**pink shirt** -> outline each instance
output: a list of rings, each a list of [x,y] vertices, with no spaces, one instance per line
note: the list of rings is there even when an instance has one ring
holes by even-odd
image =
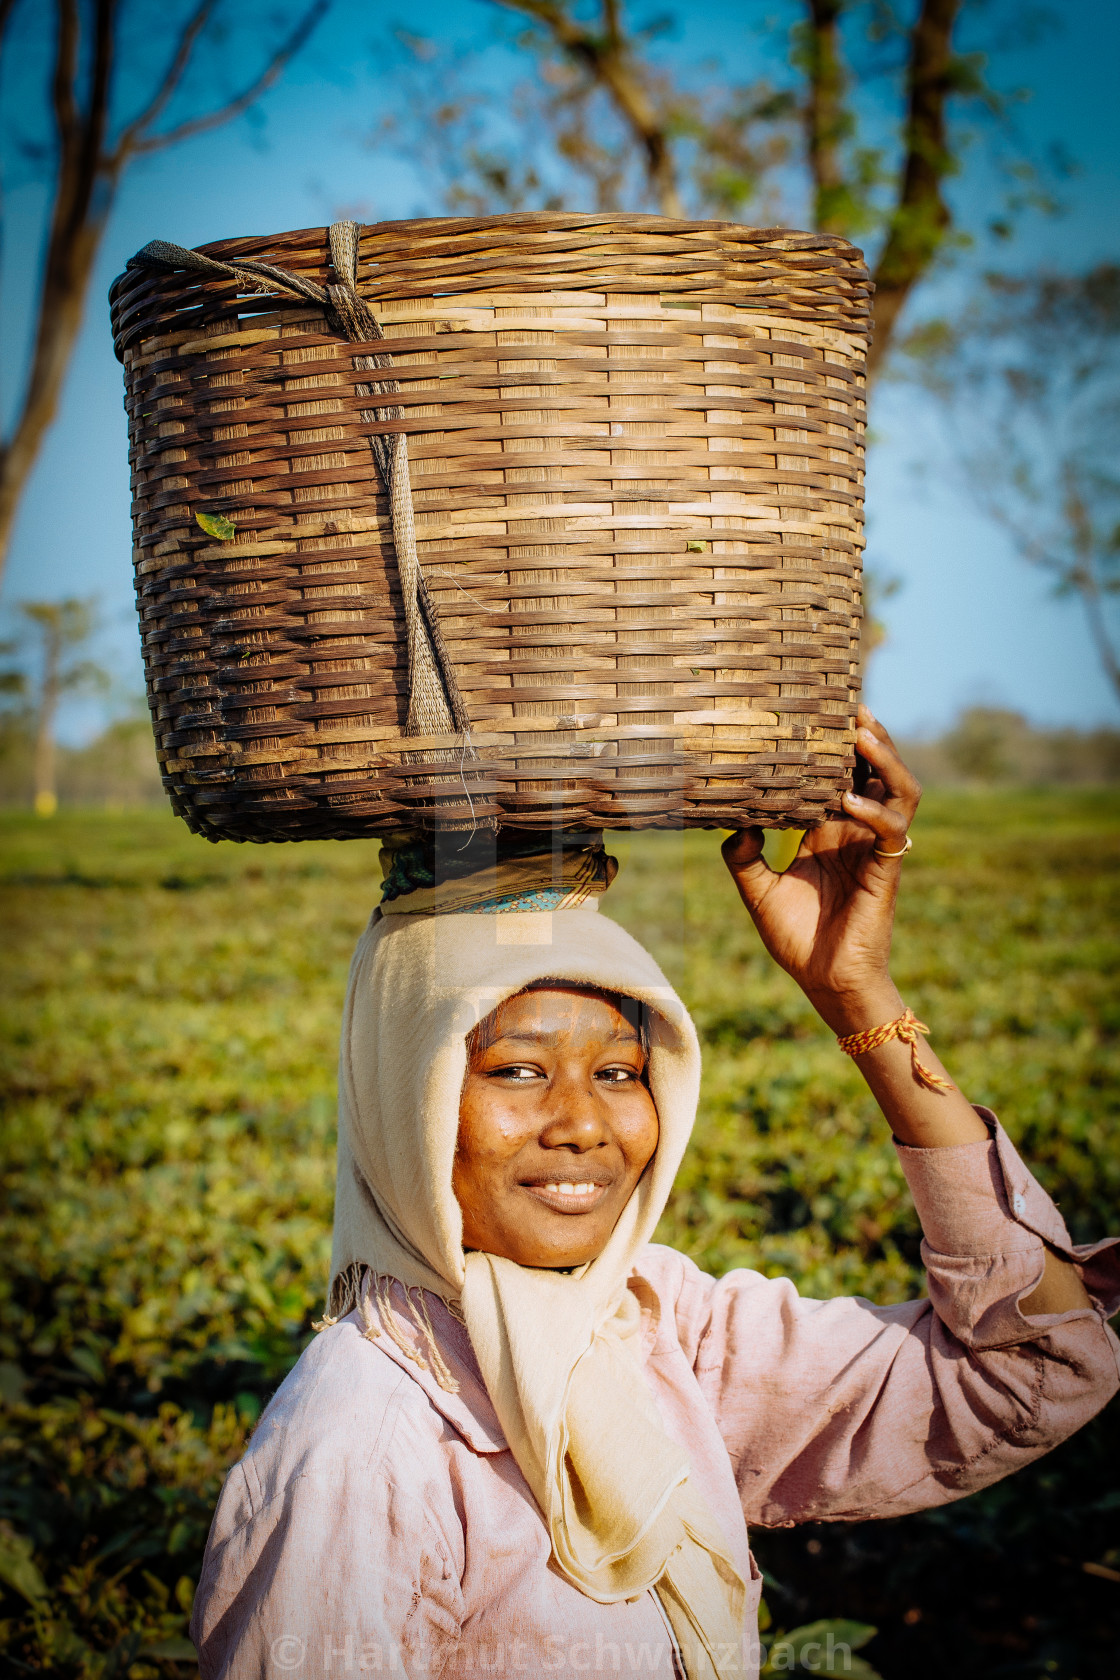
[[[740,1270],[714,1281],[676,1251],[650,1245],[630,1281],[643,1312],[645,1375],[668,1433],[681,1444],[749,1587],[742,1648],[722,1654],[727,1671],[756,1673],[759,1577],[748,1547],[747,1526],[893,1516],[955,1500],[1031,1462],[1087,1422],[1117,1390],[1120,1346],[1103,1319],[1120,1306],[1120,1253],[1114,1241],[1074,1250],[1060,1216],[991,1116],[993,1127],[993,1142],[899,1153],[923,1224],[930,1299],[882,1308],[856,1298],[801,1299],[790,1282]],[[365,1341],[353,1316],[315,1338],[264,1413],[244,1457],[227,1478],[212,1527],[192,1624],[203,1680],[389,1674],[476,1680],[483,1674],[674,1674],[677,1656],[655,1594],[631,1603],[599,1606],[568,1583],[551,1564],[547,1526],[504,1439],[461,1324],[433,1300],[432,1321],[460,1392],[450,1394],[385,1336]],[[1041,1276],[1042,1239],[1079,1262],[1095,1308],[1027,1319],[1016,1304]],[[423,1347],[403,1311],[396,1322],[411,1346]]]

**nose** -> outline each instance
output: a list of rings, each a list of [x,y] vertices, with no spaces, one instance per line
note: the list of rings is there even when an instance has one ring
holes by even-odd
[[[610,1141],[612,1134],[601,1095],[588,1077],[571,1076],[556,1080],[549,1093],[548,1105],[549,1113],[539,1135],[541,1147],[559,1149],[566,1148],[578,1153],[586,1152]]]

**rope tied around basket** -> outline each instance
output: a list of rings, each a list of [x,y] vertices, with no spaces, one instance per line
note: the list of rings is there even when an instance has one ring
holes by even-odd
[[[423,574],[417,550],[406,433],[372,434],[370,446],[390,500],[391,524],[406,617],[409,695],[405,734],[410,735],[462,734],[464,756],[476,757],[470,738],[470,723]],[[387,343],[379,323],[357,290],[359,226],[351,221],[339,221],[329,228],[330,257],[337,280],[323,287],[308,278],[256,259],[215,260],[200,252],[158,240],[149,243],[126,263],[129,270],[152,268],[187,269],[206,277],[235,280],[245,289],[302,298],[324,309],[332,329],[354,344]],[[353,365],[362,370],[388,370],[394,367],[388,349],[355,356]],[[356,386],[358,396],[385,397],[399,391],[399,383],[391,377]],[[390,403],[360,411],[365,423],[402,420],[401,406]],[[422,754],[424,758],[456,757],[457,749]]]

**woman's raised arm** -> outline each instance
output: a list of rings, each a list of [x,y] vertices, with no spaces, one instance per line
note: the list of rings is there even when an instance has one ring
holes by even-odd
[[[722,855],[769,954],[795,979],[824,1020],[852,1054],[900,1144],[921,1148],[945,1147],[987,1140],[988,1127],[910,1025],[879,1043],[874,1029],[902,1022],[908,1011],[889,973],[895,907],[910,827],[921,797],[921,787],[900,758],[886,729],[861,705],[856,745],[874,773],[862,796],[844,795],[847,820],[830,821],[805,834],[794,863],[783,873],[772,871],[762,856],[763,830],[743,829],[725,841]],[[1047,1247],[1042,1278],[1021,1306],[1033,1314],[1069,1311],[1089,1304],[1077,1270]]]

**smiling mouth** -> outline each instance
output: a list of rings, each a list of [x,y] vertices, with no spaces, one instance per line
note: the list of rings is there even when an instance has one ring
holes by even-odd
[[[572,1181],[550,1180],[534,1183],[523,1184],[524,1189],[551,1209],[566,1214],[586,1213],[599,1204],[609,1189],[609,1185],[587,1180]]]

